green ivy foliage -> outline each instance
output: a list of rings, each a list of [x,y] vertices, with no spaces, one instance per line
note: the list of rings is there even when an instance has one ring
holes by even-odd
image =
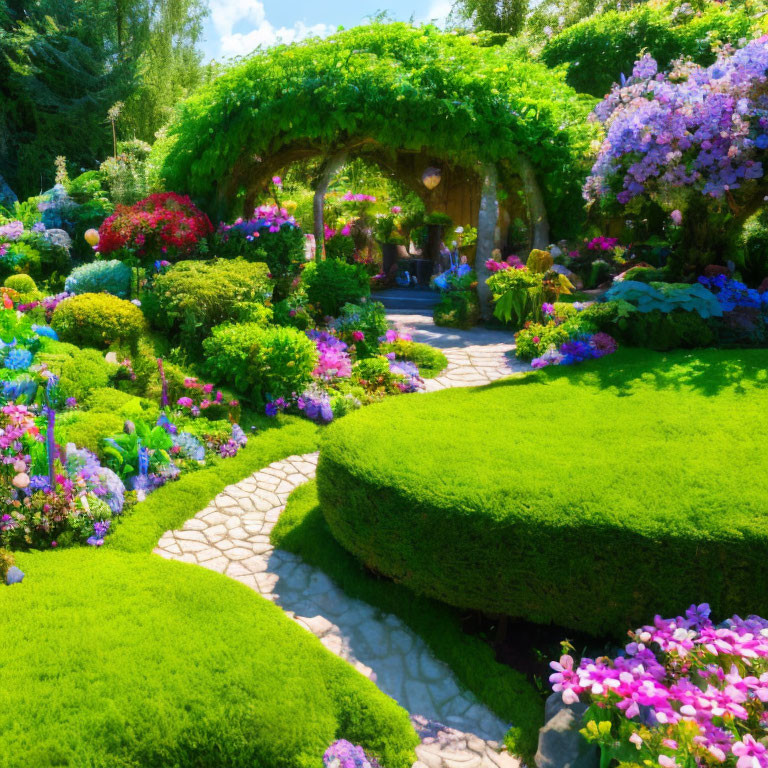
[[[339,32],[327,39],[271,48],[233,67],[180,105],[165,137],[156,143],[153,155],[168,188],[185,188],[202,204],[222,215],[233,209],[236,196],[261,165],[287,149],[310,153],[327,153],[344,146],[363,152],[366,148],[427,149],[436,156],[469,167],[486,161],[512,165],[518,152],[529,156],[540,176],[553,222],[564,218],[565,210],[580,210],[579,170],[592,135],[584,120],[595,102],[577,94],[566,85],[564,73],[552,72],[539,62],[522,59],[509,48],[480,46],[475,36],[446,34],[431,26],[416,28],[402,23],[376,23]]]
[[[670,62],[681,57],[690,57],[697,63],[708,65],[715,61],[717,45],[724,43],[734,43],[747,35],[753,22],[748,12],[741,8],[732,8],[724,4],[710,3],[699,13],[682,14],[670,5],[660,8],[643,5],[629,11],[612,11],[595,16],[572,26],[552,38],[542,50],[541,59],[549,66],[568,65],[567,82],[580,92],[601,98],[623,74],[628,77],[642,52],[647,52],[658,62],[660,70],[665,70]]]

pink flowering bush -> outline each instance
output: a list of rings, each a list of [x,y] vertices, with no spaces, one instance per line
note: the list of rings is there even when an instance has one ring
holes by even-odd
[[[644,202],[654,201],[673,215],[672,223],[685,229],[681,243],[705,265],[720,245],[719,258],[727,258],[721,247],[746,218],[761,205],[767,190],[764,164],[768,144],[768,36],[763,36],[734,51],[726,49],[710,67],[678,62],[668,73],[659,73],[656,62],[647,55],[637,62],[630,78],[615,87],[594,111],[594,118],[605,125],[606,134],[583,192],[587,200],[637,211]]]
[[[583,701],[591,705],[585,715],[584,737],[600,746],[605,766],[611,758],[627,763],[671,768],[687,766],[725,766],[729,768],[768,768],[768,751],[764,743],[768,734],[768,620],[755,616],[732,618],[716,626],[712,623],[708,604],[692,605],[684,615],[669,620],[656,616],[653,623],[629,633],[630,641],[616,658],[583,659],[576,668],[570,655],[550,664],[555,671],[550,678],[554,690],[561,692],[565,704]]]

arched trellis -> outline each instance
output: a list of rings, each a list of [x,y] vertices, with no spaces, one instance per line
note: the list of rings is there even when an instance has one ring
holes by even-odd
[[[486,45],[478,37],[446,34],[432,27],[416,27],[405,24],[372,24],[339,32],[329,38],[266,50],[231,68],[180,105],[164,137],[154,145],[155,162],[169,187],[190,193],[208,211],[225,219],[236,204],[250,208],[272,177],[294,162],[319,157],[321,167],[316,180],[316,231],[322,232],[322,197],[333,172],[348,158],[363,155],[390,171],[422,197],[429,211],[440,210],[440,199],[455,182],[470,190],[479,232],[477,260],[480,270],[495,245],[500,206],[495,194],[500,185],[509,191],[511,179],[523,192],[533,246],[546,246],[549,239],[547,208],[558,213],[553,217],[559,228],[578,217],[563,214],[582,209],[580,174],[592,131],[583,122],[593,103],[566,86],[564,76],[503,47]],[[420,183],[426,165],[440,165],[444,182],[430,194]]]
[[[322,245],[324,228],[324,201],[330,181],[349,159],[360,155],[392,174],[421,198],[428,212],[445,211],[447,190],[458,185],[466,187],[477,201],[476,221],[468,222],[478,227],[477,262],[484,265],[498,241],[498,215],[497,186],[501,175],[518,178],[526,200],[530,229],[530,247],[545,248],[549,242],[549,222],[541,188],[530,160],[521,154],[504,163],[503,171],[493,163],[462,166],[425,148],[404,150],[388,148],[371,139],[362,139],[328,147],[317,147],[300,142],[266,158],[245,153],[238,159],[226,183],[218,189],[222,208],[239,191],[245,191],[244,206],[246,211],[251,210],[259,196],[267,191],[270,180],[294,162],[311,159],[320,159],[320,166],[314,182],[314,232],[317,243]],[[443,174],[441,185],[430,191],[422,184],[422,170],[433,165],[440,167]],[[486,183],[490,175],[494,180],[493,184]]]

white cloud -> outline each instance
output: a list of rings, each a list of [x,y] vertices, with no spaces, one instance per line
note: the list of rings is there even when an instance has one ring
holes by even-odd
[[[445,22],[451,13],[454,3],[449,0],[433,0],[428,12],[426,13],[425,21],[431,21],[439,24]]]
[[[312,36],[325,36],[335,29],[329,25],[321,23],[309,26],[300,21],[290,27],[275,27],[268,21],[263,3],[258,0],[211,0],[210,7],[211,14],[210,18],[219,42],[217,57],[224,58],[249,54],[259,46],[267,47],[279,43],[291,43]],[[234,31],[238,28],[251,28],[246,32]]]

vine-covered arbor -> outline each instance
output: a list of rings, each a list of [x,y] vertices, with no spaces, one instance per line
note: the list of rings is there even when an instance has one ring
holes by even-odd
[[[478,265],[481,269],[497,238],[499,184],[511,199],[520,190],[534,245],[541,247],[550,241],[550,222],[555,235],[566,234],[581,210],[579,166],[591,137],[583,125],[593,100],[578,95],[564,83],[562,73],[523,59],[507,47],[487,46],[476,36],[443,33],[434,28],[395,24],[373,24],[338,33],[331,38],[272,48],[238,64],[181,105],[165,136],[155,148],[168,187],[185,189],[210,210],[222,216],[239,206],[249,208],[273,176],[295,161],[318,157],[322,161],[316,181],[315,233],[322,233],[322,199],[331,176],[347,159],[361,154],[393,173],[422,197],[429,212],[456,205],[456,198],[474,199],[478,230]],[[424,169],[433,165],[441,169],[443,184],[431,192],[420,182]]]

